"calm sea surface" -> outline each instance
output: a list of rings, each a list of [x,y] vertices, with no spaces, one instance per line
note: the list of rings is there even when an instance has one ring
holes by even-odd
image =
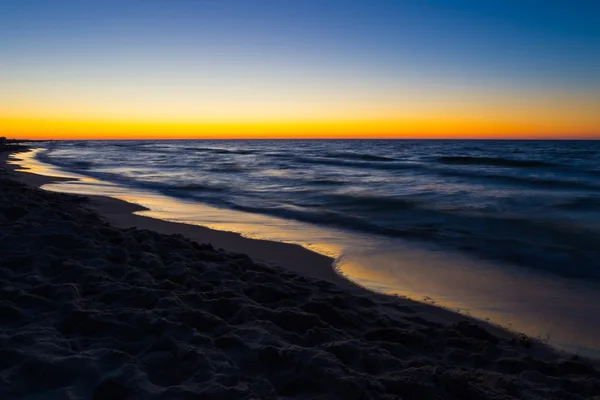
[[[228,210],[313,226],[346,238],[352,245],[341,243],[337,252],[339,271],[360,283],[389,292],[416,292],[416,297],[426,297],[494,319],[496,314],[527,330],[513,315],[522,302],[560,305],[564,309],[542,312],[534,307],[527,318],[543,315],[545,319],[560,318],[545,327],[536,326],[535,332],[550,339],[564,336],[557,327],[580,311],[582,321],[600,299],[596,285],[600,283],[600,141],[437,141],[371,140],[307,141],[300,140],[256,141],[71,141],[47,143],[36,154],[37,160],[68,172],[91,177],[124,190],[148,192],[182,202]],[[600,323],[579,328],[593,336],[600,333]],[[561,344],[573,349],[573,338],[566,338]],[[592,348],[599,343],[586,342],[581,348]],[[535,293],[538,299],[520,298]],[[371,243],[359,249],[354,243]]]

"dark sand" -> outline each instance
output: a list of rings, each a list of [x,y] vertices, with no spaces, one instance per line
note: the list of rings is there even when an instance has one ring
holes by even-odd
[[[49,399],[175,399],[184,398],[229,399],[322,398],[349,399],[600,399],[600,373],[589,361],[554,352],[539,343],[435,307],[403,299],[374,294],[353,285],[332,271],[331,260],[297,246],[243,238],[236,234],[131,215],[136,206],[110,198],[90,198],[43,191],[35,188],[50,178],[32,174],[17,174],[9,169],[0,174],[0,398]],[[255,262],[241,251],[269,264]]]

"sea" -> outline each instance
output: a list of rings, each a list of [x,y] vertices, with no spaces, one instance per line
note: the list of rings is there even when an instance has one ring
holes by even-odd
[[[334,258],[336,271],[371,290],[413,298],[468,314],[537,337],[557,347],[587,355],[600,356],[600,141],[388,140],[165,140],[157,141],[57,141],[37,144],[28,162],[51,171],[55,175],[79,177],[80,181],[49,184],[46,189],[85,194],[103,194],[139,203],[151,209],[141,214],[239,232],[247,236],[297,243]]]

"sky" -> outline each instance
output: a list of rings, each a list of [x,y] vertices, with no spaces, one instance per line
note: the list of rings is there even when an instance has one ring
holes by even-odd
[[[323,137],[501,138],[600,138],[600,2],[596,0],[125,0],[0,0],[0,136],[34,138],[166,138]]]

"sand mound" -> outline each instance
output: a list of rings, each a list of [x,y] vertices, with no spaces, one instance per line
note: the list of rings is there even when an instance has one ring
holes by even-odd
[[[0,398],[89,399],[256,399],[294,398],[313,399],[589,399],[600,394],[600,372],[577,358],[534,358],[527,342],[498,336],[468,320],[448,325],[430,321],[403,300],[350,292],[327,282],[307,278],[291,272],[256,263],[245,255],[229,253],[182,238],[136,229],[118,230],[104,223],[100,217],[85,208],[85,199],[32,189],[2,178],[0,189]]]

